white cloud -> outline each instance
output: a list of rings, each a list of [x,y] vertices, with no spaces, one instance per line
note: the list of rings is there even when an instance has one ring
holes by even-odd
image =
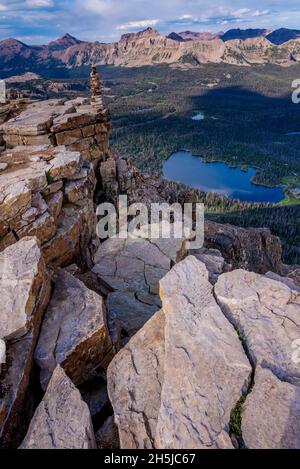
[[[2,11],[6,11],[7,9],[7,7],[1,3],[0,4],[0,13]]]
[[[30,7],[36,8],[45,7],[52,7],[54,4],[53,0],[26,0],[26,5]]]
[[[261,11],[259,10],[255,10],[257,11],[254,11],[252,15],[253,17],[257,17],[264,16],[270,14],[270,11],[269,10],[265,10]]]
[[[157,25],[160,21],[159,19],[152,19],[150,20],[134,21],[119,25],[117,27],[118,30],[125,30],[143,28],[152,27]]]
[[[247,8],[241,8],[243,9],[239,9],[233,12],[233,16],[238,17],[236,18],[240,18],[245,15],[251,12],[251,10]]]
[[[115,6],[111,0],[111,2],[104,0],[90,0],[85,3],[83,7],[88,11],[90,11],[97,14],[103,14],[107,13],[112,9],[115,7]]]
[[[188,19],[192,20],[194,19],[193,15],[187,14],[185,14],[181,16],[180,15],[179,20],[190,20]]]

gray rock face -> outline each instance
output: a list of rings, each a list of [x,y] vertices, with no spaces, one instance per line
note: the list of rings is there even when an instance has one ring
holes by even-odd
[[[96,447],[91,418],[88,407],[82,400],[79,392],[59,365],[53,373],[52,377],[43,400],[37,409],[31,423],[27,434],[20,448],[21,449],[93,449]]]
[[[134,449],[150,449],[155,447],[156,428],[160,405],[160,399],[163,376],[164,356],[164,315],[161,311],[151,318],[146,324],[117,355],[108,368],[108,389],[110,398],[114,408],[115,416],[115,421],[119,429],[121,448]]]
[[[127,345],[114,359],[108,368],[108,386],[110,398],[114,408],[122,448],[233,448],[228,432],[231,411],[247,387],[252,370],[236,333],[215,302],[206,267],[193,256],[189,257],[175,266],[160,282],[160,293],[164,309],[156,314],[130,341]]]
[[[50,280],[40,248],[35,238],[24,238],[13,246],[9,247],[0,254],[0,295],[1,299],[0,320],[0,338],[4,338],[2,345],[6,342],[5,353],[1,358],[0,391],[0,447],[15,447],[22,441],[28,420],[31,415],[30,409],[32,396],[29,390],[30,379],[33,362],[33,354],[38,336],[41,319],[49,301],[51,288]]]
[[[8,340],[20,338],[28,332],[33,322],[39,319],[36,315],[34,309],[35,302],[37,301],[44,278],[45,272],[45,264],[38,244],[36,238],[25,238],[12,246],[7,248],[4,252],[0,253],[0,293],[1,303],[0,326],[0,337]]]
[[[279,380],[271,371],[258,367],[255,376],[255,385],[252,393],[248,395],[243,411],[242,426],[242,430],[243,438],[247,448],[252,449],[299,449],[300,445],[300,388],[285,382]]]
[[[158,291],[159,280],[168,272],[174,262],[180,259],[182,255],[186,252],[184,248],[185,239],[159,239],[151,240],[133,236],[126,239],[109,239],[101,245],[95,257],[95,264],[93,271],[101,280],[106,282],[114,291],[108,295],[107,304],[109,313],[115,313],[120,321],[123,328],[130,337],[141,328],[161,306]]]
[[[263,274],[269,271],[280,273],[282,268],[282,249],[280,239],[272,235],[268,229],[260,228],[251,228],[247,229],[226,224],[219,224],[206,219],[205,226],[205,247],[212,248],[220,250],[225,260],[235,268],[240,268],[245,269]]]
[[[93,370],[102,364],[105,360],[112,347],[106,320],[106,311],[103,299],[96,293],[90,290],[80,281],[63,270],[59,270],[56,277],[56,281],[52,297],[46,312],[35,354],[35,358],[41,370],[41,384],[45,389],[57,364],[61,365],[75,384],[79,384],[93,376]]]
[[[300,373],[299,366],[293,360],[293,342],[300,337],[300,294],[283,283],[252,273],[241,270],[237,270],[220,276],[215,288],[216,298],[229,319],[243,334],[247,341],[247,345],[252,360],[255,365],[260,365],[264,368],[269,368],[279,378],[294,384],[300,384]]]
[[[229,323],[216,303],[212,291],[212,286],[208,281],[208,272],[204,265],[191,255],[171,270],[160,283],[160,289],[166,321],[165,330],[165,354],[164,377],[161,398],[161,406],[158,419],[156,442],[159,448],[231,448],[232,444],[228,435],[230,415],[232,409],[247,386],[251,372],[251,368],[234,329]]]
[[[220,251],[212,249],[203,248],[195,251],[191,251],[191,254],[195,256],[199,260],[204,263],[209,273],[209,280],[213,285],[217,282],[219,276],[223,273],[230,270],[231,266],[226,263]]]

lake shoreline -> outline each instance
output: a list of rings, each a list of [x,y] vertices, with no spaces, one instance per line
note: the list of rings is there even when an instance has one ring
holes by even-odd
[[[286,198],[286,188],[282,186],[270,186],[258,183],[254,179],[256,172],[259,168],[255,167],[241,166],[219,160],[208,160],[200,155],[194,154],[189,150],[183,149],[171,154],[169,158],[164,161],[162,171],[164,177],[169,180],[176,182],[180,182],[192,188],[227,196],[231,199],[243,202],[256,202],[278,204],[282,203]],[[190,159],[189,164],[193,166],[193,170],[197,173],[201,167],[202,172],[199,173],[199,180],[196,180],[193,171],[188,177],[188,166],[185,161],[182,168],[172,168],[172,162],[169,161],[175,156],[179,160],[174,164],[182,164],[182,156],[183,152]],[[218,187],[214,188],[205,187],[209,180],[213,183],[217,183]],[[224,173],[224,181],[231,181],[233,186],[223,184],[223,180],[219,173]],[[208,180],[203,181],[203,172],[207,172]],[[208,171],[210,165],[220,165]],[[229,172],[233,169],[240,172],[235,174]],[[250,199],[248,193],[253,193],[253,200]],[[269,192],[270,199],[268,199],[268,194],[265,190],[273,191],[273,193]],[[199,167],[194,163],[197,158]],[[256,192],[253,188],[263,189]],[[239,196],[233,196],[236,192]],[[166,174],[166,169],[170,174]],[[192,179],[188,180],[189,176]]]

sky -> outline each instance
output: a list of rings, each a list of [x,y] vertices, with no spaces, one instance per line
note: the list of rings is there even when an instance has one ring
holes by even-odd
[[[67,32],[81,40],[111,42],[119,39],[121,34],[142,30],[150,26],[156,29],[163,34],[188,30],[197,31],[226,31],[232,28],[257,28],[275,29],[281,27],[287,27],[300,29],[300,0],[254,0],[250,1],[230,0],[84,0],[0,0],[0,40],[10,37],[18,39],[28,44],[44,44],[63,35]]]

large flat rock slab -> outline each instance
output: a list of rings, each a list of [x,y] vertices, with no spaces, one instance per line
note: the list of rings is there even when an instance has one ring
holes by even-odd
[[[46,269],[40,248],[35,238],[24,238],[0,254],[0,264],[1,268],[0,281],[0,290],[2,305],[0,310],[1,338],[4,338],[5,348],[0,371],[0,448],[15,448],[22,441],[28,420],[31,416],[31,405],[33,394],[30,389],[30,381],[33,364],[33,355],[39,332],[41,319],[49,302],[51,290],[50,277]]]
[[[163,378],[164,360],[164,326],[165,320],[163,311],[160,311],[148,321],[145,325],[117,355],[108,368],[108,392],[114,408],[115,421],[119,430],[121,448],[132,449],[150,449],[155,447],[156,428],[160,405],[161,390]]]
[[[90,413],[88,407],[83,401],[79,392],[65,373],[62,368],[58,366],[54,372],[48,387],[47,391],[32,420],[27,434],[20,448],[21,449],[95,449],[96,445]]]
[[[225,317],[216,302],[208,278],[208,272],[205,265],[192,256],[190,256],[176,266],[160,281],[160,290],[165,316],[165,353],[164,376],[161,398],[161,406],[158,419],[156,441],[157,447],[174,449],[199,448],[233,448],[229,435],[229,424],[231,411],[247,387],[252,370],[235,330]]]
[[[43,321],[41,332],[35,354],[35,358],[41,370],[41,384],[45,390],[57,365],[62,367],[75,384],[80,384],[93,376],[94,370],[105,362],[107,356],[111,350],[112,345],[107,324],[106,310],[103,298],[93,291],[89,290],[82,282],[63,270],[59,270],[57,274],[53,293]]]
[[[9,247],[0,254],[0,295],[2,303],[0,317],[0,337],[7,340],[16,339],[25,335],[33,325],[41,319],[37,315],[34,306],[37,302],[46,272],[45,264],[40,247],[37,242],[36,238],[24,238],[14,245]]]
[[[299,385],[300,381],[300,374],[299,365],[293,361],[293,342],[299,338],[300,332],[300,293],[283,283],[260,275],[242,270],[237,270],[220,276],[215,288],[215,295],[225,314],[245,338],[251,359],[254,364],[270,369],[280,379]]]
[[[281,381],[269,370],[258,367],[255,374],[255,385],[253,391],[248,396],[243,409],[242,420],[242,429],[243,439],[247,448],[252,449],[299,449],[300,445],[300,388],[289,383]]]
[[[107,298],[108,311],[116,314],[127,334],[131,336],[140,329],[161,306],[159,295],[159,282],[170,269],[174,263],[182,258],[187,252],[185,248],[186,239],[148,239],[132,234],[127,239],[111,238],[100,245],[94,259],[95,265],[92,270],[100,279],[105,281],[114,291]],[[147,226],[142,228],[146,230]]]
[[[91,162],[83,159],[79,152],[67,150],[65,146],[53,147],[41,146],[16,147],[1,154],[0,163],[6,166],[0,173],[0,218],[2,222],[0,228],[0,252],[8,246],[14,244],[16,240],[29,236],[36,236],[41,244],[47,265],[52,268],[63,267],[75,261],[81,264],[91,257],[94,252],[96,218],[93,205],[93,197],[96,184],[95,173]]]
[[[230,414],[249,384],[252,369],[236,333],[233,327],[225,317],[214,299],[212,287],[208,280],[208,272],[204,264],[193,256],[189,257],[175,265],[172,269],[160,282],[160,294],[162,301],[162,310],[155,314],[115,357],[108,369],[108,390],[115,414],[115,421],[119,430],[121,448],[191,449],[218,448],[233,448],[229,433]]]

